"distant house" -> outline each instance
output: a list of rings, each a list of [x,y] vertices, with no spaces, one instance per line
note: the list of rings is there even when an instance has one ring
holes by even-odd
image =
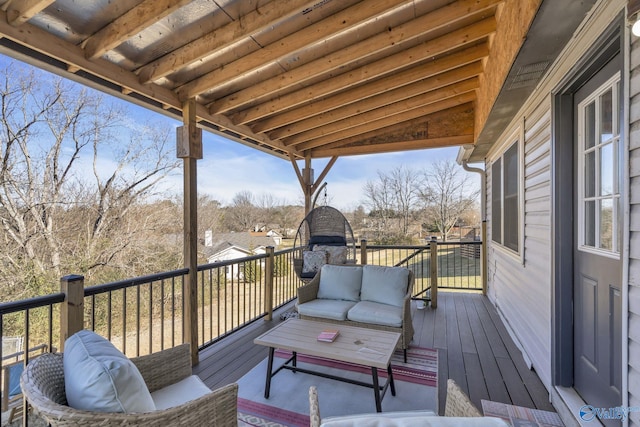
[[[209,263],[229,260],[265,253],[268,246],[277,247],[281,241],[281,236],[272,237],[262,232],[235,232],[214,234],[208,231],[205,235],[205,244],[204,253],[206,258]]]

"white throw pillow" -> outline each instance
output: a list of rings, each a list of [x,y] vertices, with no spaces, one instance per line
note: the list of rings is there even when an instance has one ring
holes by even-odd
[[[315,245],[312,251],[325,251],[328,255],[327,264],[341,265],[346,263],[347,259],[347,247],[345,246]]]
[[[364,265],[363,270],[361,300],[393,305],[399,307],[403,305],[404,301],[404,297],[407,291],[409,274],[409,270],[403,267],[391,267],[368,265]]]
[[[95,412],[119,412],[129,413],[154,411],[156,409],[150,393],[142,376],[135,365],[109,341],[91,331],[83,330],[69,337],[65,342],[63,362],[66,393],[69,406],[78,409]]]
[[[362,280],[362,273],[363,271],[361,266],[343,266],[326,264],[321,268],[319,286],[317,298],[322,299],[328,299],[352,301],[360,301],[360,291]]]
[[[327,252],[311,251],[303,251],[303,273],[317,273],[327,262]]]

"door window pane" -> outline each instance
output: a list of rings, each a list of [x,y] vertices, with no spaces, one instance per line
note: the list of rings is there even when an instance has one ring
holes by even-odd
[[[614,171],[614,161],[613,144],[609,143],[601,147],[600,152],[600,195],[604,196],[613,194],[614,188],[613,189]]]
[[[603,199],[600,203],[600,248],[608,250],[613,250],[613,199]]]
[[[584,228],[585,240],[584,244],[588,246],[595,247],[596,243],[596,238],[595,240],[596,232],[595,226],[596,222],[596,215],[595,211],[596,201],[589,201],[585,203],[584,222]]]
[[[596,164],[595,160],[596,156],[594,151],[591,151],[585,155],[585,168],[584,172],[585,180],[585,186],[584,197],[590,198],[596,196],[596,183],[595,185],[596,177]]]
[[[613,135],[613,123],[612,92],[610,87],[600,98],[601,113],[600,116],[600,133],[601,137],[600,141],[603,143],[609,141]]]
[[[585,127],[584,125],[585,133],[585,147],[586,149],[594,147],[596,138],[595,133],[595,102],[591,102],[586,106],[585,111]]]

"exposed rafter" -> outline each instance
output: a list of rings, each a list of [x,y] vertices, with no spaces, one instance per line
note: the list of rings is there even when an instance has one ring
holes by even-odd
[[[494,100],[477,98],[479,93],[497,97],[496,82],[502,81],[523,39],[508,39],[510,24],[501,19],[532,20],[538,1],[524,3],[511,0],[242,0],[215,2],[204,0],[111,0],[108,5],[88,2],[77,8],[74,0],[15,0],[5,2],[0,15],[0,50],[72,78],[175,117],[180,117],[185,99],[193,100],[200,127],[283,158],[292,159],[394,151],[473,143],[475,116],[479,105],[484,113]],[[498,54],[492,40],[501,39]],[[487,68],[500,71],[486,76]]]

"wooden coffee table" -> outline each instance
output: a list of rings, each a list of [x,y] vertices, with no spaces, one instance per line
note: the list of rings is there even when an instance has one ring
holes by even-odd
[[[348,326],[298,319],[288,319],[255,339],[254,344],[267,346],[269,351],[264,398],[269,398],[271,378],[283,369],[310,374],[367,387],[373,389],[377,412],[381,412],[381,401],[389,387],[395,397],[395,389],[390,361],[400,338],[400,332],[381,331],[360,327]],[[364,382],[303,368],[297,367],[297,353],[366,366],[371,369],[372,379],[371,383]],[[276,348],[292,351],[292,356],[274,371],[273,369],[274,353]],[[339,329],[339,334],[335,341],[330,343],[318,341],[316,336],[325,329]],[[388,376],[384,385],[379,385],[378,369],[386,369]]]

